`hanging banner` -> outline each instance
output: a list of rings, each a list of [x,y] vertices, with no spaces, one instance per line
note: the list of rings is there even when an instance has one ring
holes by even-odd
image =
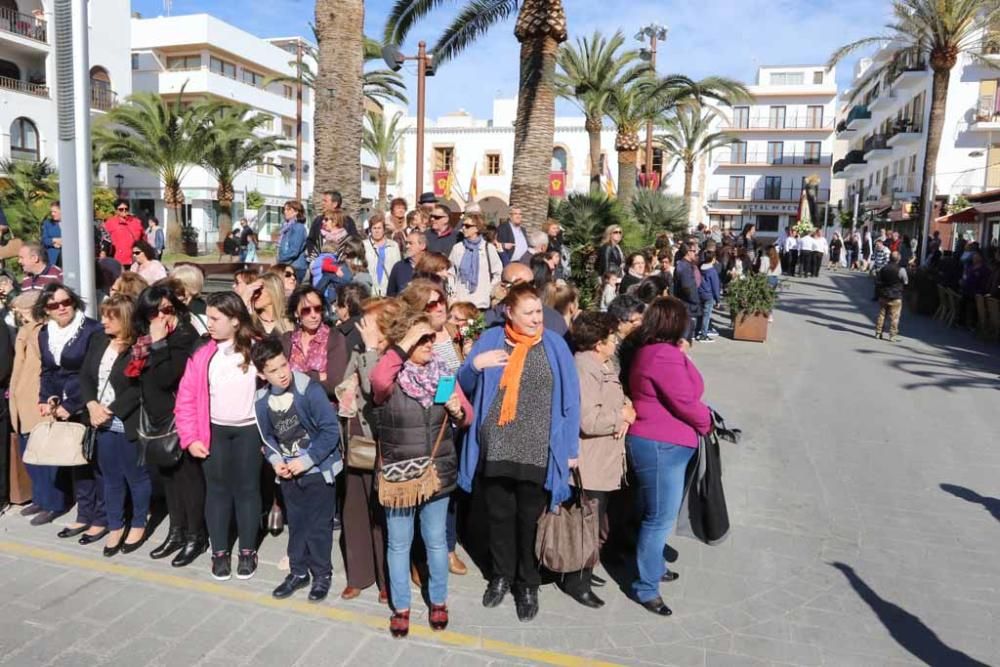
[[[447,198],[450,194],[450,172],[446,170],[441,170],[439,171],[434,171],[433,174],[434,192],[435,196]]]
[[[549,181],[549,196],[554,197],[561,198],[565,197],[566,191],[565,177],[566,173],[563,171],[555,171],[550,172]]]

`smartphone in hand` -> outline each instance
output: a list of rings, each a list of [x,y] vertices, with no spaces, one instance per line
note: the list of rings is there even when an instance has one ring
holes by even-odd
[[[456,379],[454,375],[447,375],[441,377],[435,394],[434,401],[435,404],[445,404],[454,392]]]

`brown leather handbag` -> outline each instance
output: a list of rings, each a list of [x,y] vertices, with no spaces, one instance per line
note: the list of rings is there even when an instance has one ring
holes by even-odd
[[[576,487],[576,496],[574,500],[564,503],[554,512],[546,511],[539,518],[536,536],[535,553],[541,565],[553,572],[560,573],[576,572],[596,565],[599,559],[599,522],[598,501],[586,495],[578,470],[574,470],[573,474]]]

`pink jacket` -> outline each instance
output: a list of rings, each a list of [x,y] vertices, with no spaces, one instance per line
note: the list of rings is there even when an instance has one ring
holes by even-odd
[[[676,346],[668,343],[647,344],[636,352],[629,373],[629,387],[637,418],[628,431],[630,435],[692,448],[698,446],[698,434],[708,434],[712,425],[711,410],[701,399],[704,391],[704,383],[701,375],[688,356]]]
[[[186,368],[179,385],[174,410],[181,448],[186,450],[192,442],[201,441],[210,451],[210,406],[208,373],[210,362],[218,348],[215,340],[210,340],[197,349],[187,361]]]

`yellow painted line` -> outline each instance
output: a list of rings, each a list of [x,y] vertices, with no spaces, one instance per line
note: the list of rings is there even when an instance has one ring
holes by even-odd
[[[104,561],[99,561],[17,543],[0,541],[0,552],[106,574],[125,577],[145,583],[154,584],[206,594],[238,602],[244,602],[285,611],[292,611],[307,615],[366,627],[388,633],[388,619],[338,608],[291,600],[277,600],[270,596],[215,583]],[[572,667],[613,667],[617,664],[592,659],[449,631],[438,632],[422,625],[411,625],[409,635],[463,649],[483,651],[545,664]]]

